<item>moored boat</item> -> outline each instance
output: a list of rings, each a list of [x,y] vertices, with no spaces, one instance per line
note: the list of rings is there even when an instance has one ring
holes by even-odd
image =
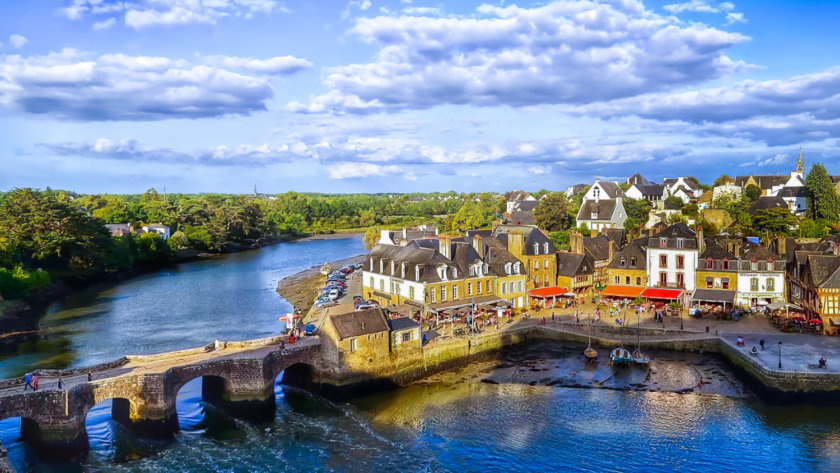
[[[647,366],[650,362],[650,357],[642,352],[638,349],[635,349],[632,354],[632,361],[637,364]]]
[[[631,354],[628,350],[623,347],[618,347],[613,350],[610,355],[611,363],[616,364],[629,364],[632,360]]]
[[[324,264],[320,269],[320,273],[324,275],[329,275],[333,270],[333,269],[329,263],[324,263]]]
[[[597,356],[597,351],[591,347],[591,321],[589,325],[588,343],[588,347],[584,351],[584,355],[589,361],[593,361]]]

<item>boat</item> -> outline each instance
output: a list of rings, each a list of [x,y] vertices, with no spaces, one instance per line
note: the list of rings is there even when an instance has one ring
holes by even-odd
[[[632,358],[633,362],[639,365],[647,366],[650,362],[650,357],[642,352],[640,346],[640,314],[637,314],[637,345],[636,349],[632,353]]]
[[[597,351],[592,348],[591,345],[591,323],[590,321],[589,330],[588,342],[588,346],[584,351],[584,356],[588,359],[586,360],[593,361],[596,357],[597,359]]]
[[[324,275],[329,275],[333,270],[329,263],[324,263],[324,264],[320,269],[320,273]]]
[[[620,347],[613,350],[610,355],[611,363],[616,364],[629,364],[632,360],[631,354],[628,350],[623,347]]]

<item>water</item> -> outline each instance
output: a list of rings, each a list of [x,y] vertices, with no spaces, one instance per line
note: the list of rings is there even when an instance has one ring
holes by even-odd
[[[0,358],[0,378],[14,376],[38,368],[81,367],[114,360],[125,354],[150,354],[205,345],[218,338],[225,340],[241,340],[271,336],[279,331],[278,315],[290,312],[293,307],[276,293],[277,282],[284,277],[316,265],[360,254],[365,251],[360,238],[283,243],[256,250],[227,255],[208,260],[186,263],[137,277],[116,285],[98,285],[87,288],[48,308],[40,323],[47,336],[45,341],[21,344],[15,355]]]
[[[172,440],[140,439],[111,420],[109,401],[90,410],[86,424],[92,451],[71,462],[43,462],[19,440],[19,420],[0,421],[0,437],[18,471],[156,472],[367,471],[495,472],[502,471],[742,472],[756,469],[792,472],[840,471],[840,407],[771,406],[751,398],[705,395],[482,383],[460,372],[394,391],[380,393],[340,404],[277,383],[275,419],[255,423],[239,420],[201,400],[201,379],[190,382],[178,393],[177,406],[180,430]],[[108,360],[127,352],[163,351],[207,343],[223,326],[231,339],[270,335],[277,316],[290,308],[274,291],[277,280],[302,268],[362,252],[359,240],[334,240],[280,245],[209,261],[186,264],[110,287],[93,288],[52,307],[43,322],[53,334],[49,344],[40,344],[32,355],[6,358],[0,368],[12,373],[49,360],[66,359],[71,367]],[[537,345],[505,361],[520,363],[566,355]],[[181,330],[179,340],[165,334]],[[552,365],[567,366],[560,360]]]

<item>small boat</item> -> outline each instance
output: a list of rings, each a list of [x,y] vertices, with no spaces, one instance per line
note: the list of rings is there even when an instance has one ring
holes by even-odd
[[[632,359],[634,363],[645,366],[649,365],[650,361],[650,357],[642,352],[640,346],[640,315],[638,315],[637,328],[637,347],[632,353]]]
[[[324,264],[320,269],[320,273],[324,275],[329,275],[333,270],[329,263],[324,263]]]
[[[628,364],[632,361],[632,357],[630,352],[626,348],[620,347],[613,350],[610,355],[611,363],[618,364]]]
[[[588,359],[586,360],[593,361],[596,357],[597,359],[597,351],[592,348],[591,345],[591,324],[590,322],[589,329],[588,342],[588,346],[584,351],[584,356]]]

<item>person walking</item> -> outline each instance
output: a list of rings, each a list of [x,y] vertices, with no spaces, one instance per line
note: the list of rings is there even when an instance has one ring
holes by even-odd
[[[759,342],[759,344],[761,348],[762,351],[765,351],[765,340],[763,339],[762,338]]]
[[[32,378],[31,374],[30,373],[26,373],[24,377],[25,384],[23,390],[26,391],[27,387],[34,389],[31,384]]]
[[[92,381],[92,373],[93,372],[89,371],[87,377],[88,382]]]
[[[38,390],[39,378],[40,377],[36,374],[34,374],[32,378],[32,382],[33,390],[36,391]]]
[[[58,390],[63,390],[63,380],[61,376],[58,379]]]

